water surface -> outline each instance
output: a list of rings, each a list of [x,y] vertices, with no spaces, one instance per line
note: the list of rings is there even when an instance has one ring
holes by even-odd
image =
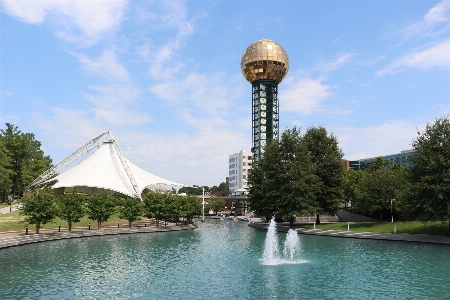
[[[261,263],[264,245],[265,232],[250,228],[244,222],[236,223],[229,221],[208,220],[205,224],[200,223],[198,229],[189,231],[97,237],[55,241],[0,250],[0,299],[238,299],[428,299],[450,299],[450,247],[412,243],[306,236],[300,235],[301,250],[299,256],[306,263],[268,266]],[[277,233],[280,244],[284,243],[286,233]]]

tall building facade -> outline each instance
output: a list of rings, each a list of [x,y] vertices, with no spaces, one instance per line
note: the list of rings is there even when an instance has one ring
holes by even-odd
[[[382,156],[381,156],[383,159],[388,161],[393,165],[397,163],[403,166],[411,166],[412,164],[409,160],[410,157],[417,154],[418,153],[414,150],[404,150],[399,153]],[[346,164],[347,168],[351,169],[356,170],[360,169],[363,170],[367,169],[369,165],[373,160],[377,158],[378,157],[371,157],[373,158],[368,158],[346,162]]]
[[[244,76],[252,85],[252,125],[253,129],[252,136],[252,143],[253,160],[256,164],[261,156],[267,141],[279,139],[279,114],[278,85],[285,77],[289,68],[289,60],[285,49],[277,43],[271,40],[263,39],[252,43],[244,52],[241,59],[241,70]]]
[[[241,150],[240,152],[235,154],[229,155],[229,189],[231,193],[239,189],[247,188],[248,172],[252,168],[253,160],[253,156],[252,152]]]

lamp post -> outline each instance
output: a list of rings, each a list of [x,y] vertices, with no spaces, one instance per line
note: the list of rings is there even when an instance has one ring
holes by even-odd
[[[391,222],[393,222],[393,207],[392,209],[393,205],[393,201],[395,201],[395,199],[391,199]]]
[[[202,189],[202,208],[203,206],[202,214],[202,218],[201,222],[205,222],[204,209],[205,211],[205,201],[204,197],[205,195],[204,186]]]

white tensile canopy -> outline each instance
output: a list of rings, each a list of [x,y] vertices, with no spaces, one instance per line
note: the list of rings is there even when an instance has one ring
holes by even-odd
[[[60,192],[69,191],[76,187],[81,190],[90,193],[96,193],[102,191],[117,192],[131,197],[135,197],[137,191],[140,198],[144,189],[159,189],[161,184],[175,186],[186,186],[186,185],[162,178],[152,174],[140,168],[124,157],[128,169],[135,181],[135,187],[133,187],[133,183],[122,162],[112,140],[106,140],[94,154],[74,167],[55,177],[50,179],[51,183],[57,181],[51,186],[54,190],[58,189]]]

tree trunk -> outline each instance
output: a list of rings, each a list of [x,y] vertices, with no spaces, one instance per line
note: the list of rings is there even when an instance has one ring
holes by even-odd
[[[40,222],[37,222],[36,225],[36,234],[39,234],[40,224]]]
[[[381,208],[379,212],[380,214],[380,222],[381,224],[383,220],[382,217],[382,212]]]
[[[316,219],[316,224],[320,224],[320,216],[321,215],[317,214]]]
[[[98,220],[98,229],[101,229],[101,221]]]
[[[289,227],[293,227],[295,225],[293,225],[295,217],[292,216],[290,219],[290,222]]]
[[[129,228],[131,228],[131,226],[132,222],[130,220],[129,222]]]
[[[68,227],[69,233],[71,231],[72,227],[72,223],[70,220],[68,223]]]

